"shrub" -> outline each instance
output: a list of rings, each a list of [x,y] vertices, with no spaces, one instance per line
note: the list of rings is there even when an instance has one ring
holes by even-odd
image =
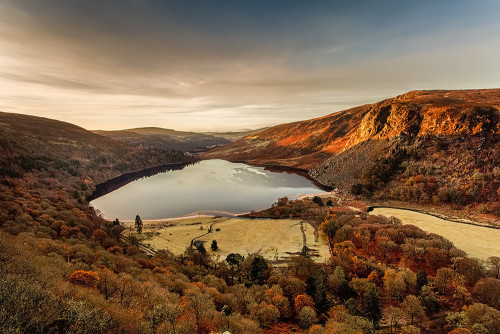
[[[68,277],[69,281],[74,284],[92,288],[96,288],[98,283],[100,279],[97,273],[92,271],[88,271],[78,270],[74,272]]]

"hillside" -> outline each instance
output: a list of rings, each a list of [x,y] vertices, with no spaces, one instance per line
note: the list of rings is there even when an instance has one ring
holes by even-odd
[[[286,166],[307,169],[312,177],[322,184],[351,190],[355,193],[370,196],[428,202],[450,201],[460,205],[476,202],[498,201],[497,191],[500,171],[499,123],[500,89],[487,90],[414,91],[376,103],[357,107],[315,119],[276,126],[207,152],[204,158],[220,158],[236,161],[244,161],[252,164]],[[429,177],[433,186],[415,185],[419,183],[427,182]],[[412,179],[418,176],[418,182]]]
[[[194,161],[189,157],[178,151],[147,148],[143,149],[113,140],[93,133],[75,125],[50,119],[18,114],[0,112],[0,155],[2,159],[0,163],[0,177],[5,178],[14,182],[30,175],[55,174],[51,177],[80,178],[90,185],[96,184],[121,174],[150,167],[173,163]]]
[[[229,143],[233,140],[238,139],[250,134],[255,131],[235,132],[212,132],[202,133],[182,131],[155,127],[146,127],[142,128],[137,128],[115,131],[93,131],[98,134],[123,142],[137,146],[144,147],[152,147],[166,149],[173,148],[185,152],[195,153],[205,151],[214,147]]]

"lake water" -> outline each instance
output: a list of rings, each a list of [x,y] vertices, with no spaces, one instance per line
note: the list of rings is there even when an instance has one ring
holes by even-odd
[[[241,213],[268,208],[280,197],[287,196],[294,198],[301,194],[311,194],[324,192],[312,181],[295,173],[269,171],[262,167],[251,166],[241,163],[233,163],[222,160],[205,160],[180,170],[169,171],[135,181],[90,202],[93,207],[100,210],[107,219],[134,219],[137,214],[143,219],[155,219],[176,217],[198,213],[214,214],[221,213]]]

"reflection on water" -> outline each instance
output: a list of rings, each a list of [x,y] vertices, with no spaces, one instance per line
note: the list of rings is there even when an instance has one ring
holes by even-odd
[[[242,163],[233,163],[221,160],[206,160],[179,170],[170,171],[132,182],[91,202],[94,207],[102,212],[106,218],[132,219],[138,214],[144,219],[154,219],[181,216],[196,212],[219,211],[240,213],[267,208],[280,197],[287,196],[293,197],[302,194],[319,193],[323,191],[309,179],[293,173],[268,171],[261,167],[250,166]]]

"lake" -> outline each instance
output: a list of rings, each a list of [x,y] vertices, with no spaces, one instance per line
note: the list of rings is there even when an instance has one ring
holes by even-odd
[[[137,214],[143,219],[157,219],[177,217],[193,214],[238,214],[267,208],[279,198],[285,196],[294,198],[302,194],[309,194],[322,193],[322,189],[310,179],[291,172],[283,172],[271,171],[263,167],[256,167],[241,163],[234,163],[222,160],[205,160],[178,170],[168,171],[131,182],[120,188],[89,202],[94,208],[100,210],[105,218],[112,219],[116,218],[124,220],[134,219]]]

